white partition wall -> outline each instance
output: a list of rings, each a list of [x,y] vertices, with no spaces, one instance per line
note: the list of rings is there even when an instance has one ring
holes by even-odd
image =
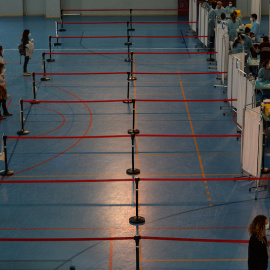
[[[260,106],[252,110],[246,109],[244,113],[244,123],[242,133],[242,138],[241,143],[242,141],[241,150],[242,170],[243,170],[255,177],[260,177],[261,175],[262,154],[263,148],[262,150],[263,130],[263,124],[261,115],[260,110]]]
[[[238,77],[238,71],[239,69],[242,70],[244,69],[244,59],[245,55],[244,52],[242,53],[229,55],[228,72],[228,77],[227,94],[227,98],[230,99],[237,99],[238,95],[238,82],[239,84]],[[235,101],[231,102],[228,103],[232,104],[230,105],[236,108],[237,106],[237,102]]]
[[[197,0],[189,0],[189,22],[195,22],[197,21]],[[191,29],[196,32],[196,24],[192,23],[190,25],[190,27]]]
[[[221,62],[222,60],[221,67],[221,72],[228,72],[228,68],[229,52],[229,36],[228,32],[224,34],[222,38],[222,51]],[[225,78],[227,78],[227,74],[222,73],[221,80],[221,81],[224,85],[225,81]]]
[[[251,3],[251,14],[253,13],[257,14],[258,17],[257,20],[260,24],[261,20],[261,1],[263,0],[252,0]]]
[[[218,24],[216,28],[216,35],[215,39],[216,49],[217,55],[216,53],[217,66],[217,70],[220,72],[227,70],[228,63],[229,45],[229,39],[226,38],[229,37],[228,34],[227,26],[221,25],[223,24]]]
[[[208,10],[207,8],[203,8],[201,4],[199,6],[199,12],[198,29],[198,35],[201,36],[208,36]],[[208,43],[208,38],[206,37],[200,37],[199,39],[201,43],[207,47]]]

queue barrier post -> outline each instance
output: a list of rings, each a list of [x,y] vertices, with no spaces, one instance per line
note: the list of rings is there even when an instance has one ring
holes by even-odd
[[[139,251],[139,242],[141,238],[141,237],[140,235],[136,235],[135,237],[134,235],[135,244],[136,242],[136,270],[140,270],[140,266],[139,253],[140,249]]]
[[[140,216],[139,215],[138,206],[139,196],[138,191],[139,193],[138,189],[140,178],[135,178],[136,190],[136,216],[131,217],[129,218],[129,222],[132,224],[141,224],[145,223],[145,218]]]
[[[128,45],[128,58],[125,59],[125,62],[131,62],[132,61],[130,57],[130,45]]]
[[[130,68],[131,69],[129,78],[128,79],[128,80],[133,81],[133,80],[137,80],[138,79],[134,76],[133,75],[133,68],[134,56],[134,52],[131,52],[131,55]]]
[[[0,170],[0,175],[5,176],[9,176],[14,174],[14,171],[13,170],[9,170],[8,168],[7,155],[7,148],[6,146],[7,136],[3,135],[2,142],[3,144],[2,155],[4,155],[5,169],[1,171]]]
[[[57,40],[55,44],[54,42],[54,46],[58,46],[63,44],[59,42],[58,29],[58,22],[54,22],[56,23],[56,34]]]
[[[134,150],[135,146],[134,143],[135,133],[133,133],[131,134],[132,146],[132,168],[126,170],[126,173],[132,175],[139,174],[140,172],[140,170],[136,168],[134,168],[134,156],[135,152]]]
[[[130,9],[130,28],[127,30],[131,31],[135,31],[134,27],[133,29],[132,26],[132,9]]]
[[[48,61],[46,62],[54,62],[55,60],[56,59],[52,59],[52,53],[51,55],[52,51],[52,47],[51,42],[52,37],[50,35],[49,38],[49,48],[50,58],[46,60]]]
[[[25,135],[29,134],[29,131],[25,130],[24,128],[24,124],[23,109],[23,101],[24,100],[20,99],[20,118],[21,126],[21,130],[17,131],[17,134],[20,135]]]
[[[129,92],[130,87],[130,83],[128,80],[127,91],[127,100],[124,100],[123,103],[132,103],[132,100],[129,99],[129,94],[130,90]]]
[[[63,10],[62,8],[60,12],[61,12],[60,18],[61,24],[61,29],[60,27],[59,32],[62,32],[67,30],[63,28]]]
[[[131,134],[133,133],[138,134],[140,133],[140,130],[136,129],[135,128],[135,114],[136,110],[135,107],[136,109],[136,104],[134,103],[136,103],[135,99],[132,99],[133,107],[133,128],[128,130],[128,133]]]
[[[127,42],[123,44],[129,46],[134,44],[131,42],[130,41],[130,36],[128,33],[127,38]]]
[[[39,103],[36,99],[36,93],[37,91],[35,79],[35,72],[33,72],[32,75],[32,84],[33,98],[33,103]]]
[[[44,74],[44,75],[41,79],[41,81],[47,81],[51,79],[48,77],[46,77],[46,69],[45,54],[47,53],[43,52],[42,55],[42,66]]]

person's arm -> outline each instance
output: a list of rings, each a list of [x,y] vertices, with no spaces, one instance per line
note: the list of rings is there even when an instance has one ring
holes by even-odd
[[[259,70],[258,77],[259,79],[263,79],[264,75],[264,68],[262,68]]]

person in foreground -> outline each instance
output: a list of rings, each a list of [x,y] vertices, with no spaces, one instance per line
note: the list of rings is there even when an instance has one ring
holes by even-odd
[[[266,232],[269,228],[269,224],[267,218],[263,215],[259,215],[254,218],[254,219],[250,225],[249,228],[250,237],[248,251],[248,270],[267,270],[268,266],[268,260],[269,252],[268,241],[266,236]]]

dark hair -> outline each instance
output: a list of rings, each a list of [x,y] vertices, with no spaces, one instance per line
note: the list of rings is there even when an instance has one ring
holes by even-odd
[[[249,227],[249,231],[250,235],[255,235],[257,239],[261,241],[262,239],[265,235],[265,226],[266,216],[262,215],[257,215],[252,222]]]
[[[230,16],[233,22],[235,23],[236,22],[236,18],[237,18],[234,12],[230,14]]]
[[[0,56],[3,57],[2,53],[3,47],[4,46],[0,46]]]
[[[253,13],[252,15],[251,13],[251,17],[255,18],[256,21],[257,19],[257,14]]]
[[[269,41],[269,37],[268,36],[264,36],[263,39],[264,42],[268,42]]]
[[[216,9],[217,3],[215,2],[212,3],[212,8],[215,9]]]
[[[233,13],[237,16],[238,16],[238,14],[235,10]]]
[[[269,65],[270,59],[267,59],[264,61],[262,66],[263,66],[265,69],[268,63]]]
[[[2,70],[5,66],[4,64],[0,63],[0,74]]]
[[[240,34],[236,40],[235,40],[233,44],[233,48],[234,48],[238,45],[237,44],[241,42],[241,40],[244,40],[245,38],[245,36],[241,35]]]
[[[221,13],[221,18],[223,21],[226,17],[225,13]]]
[[[29,41],[29,36],[30,30],[26,29],[25,29],[22,34],[21,40],[22,42],[25,41]]]
[[[252,32],[250,31],[252,30],[248,27],[246,27],[245,30],[245,34]]]

